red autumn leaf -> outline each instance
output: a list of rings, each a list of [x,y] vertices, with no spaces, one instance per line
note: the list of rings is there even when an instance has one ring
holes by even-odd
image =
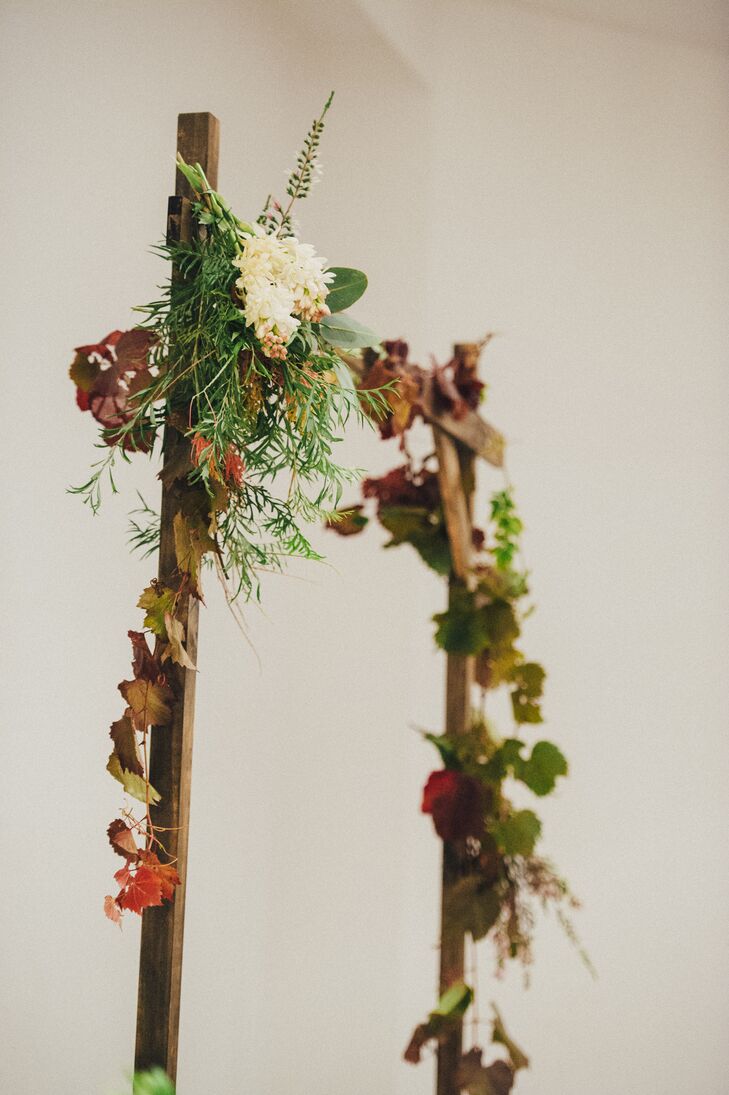
[[[132,667],[135,678],[151,681],[156,681],[160,675],[161,669],[159,662],[150,649],[144,633],[130,630],[127,635],[131,641],[133,654],[132,661]]]
[[[135,842],[132,830],[129,827],[122,819],[115,819],[108,827],[107,833],[112,849],[118,854],[130,861],[136,861],[139,856],[139,850]]]
[[[127,885],[131,877],[131,874],[128,863],[124,863],[126,864],[114,873],[114,879],[122,889]]]
[[[115,900],[111,895],[107,895],[104,900],[104,910],[105,914],[112,922],[117,923],[121,927],[122,916],[118,906]]]
[[[156,854],[152,852],[143,852],[141,856],[144,865],[154,872],[160,881],[162,899],[170,901],[173,899],[175,888],[181,884],[177,870],[170,864],[162,864]]]
[[[120,335],[115,347],[117,363],[122,372],[145,370],[148,364],[148,352],[151,346],[155,343],[156,339],[153,332],[140,328],[135,328]]]
[[[476,779],[461,772],[445,769],[432,772],[424,788],[421,812],[432,815],[436,831],[443,841],[452,842],[482,835],[484,826],[485,798],[485,787]]]
[[[128,872],[128,881],[117,896],[116,902],[120,909],[127,909],[140,915],[144,908],[162,905],[162,885],[161,880],[155,871],[144,865],[139,865],[134,873]]]
[[[77,387],[76,394],[76,402],[80,410],[85,411],[89,410],[89,394],[79,387]]]
[[[440,507],[440,494],[436,472],[422,470],[414,475],[407,464],[396,468],[380,478],[369,478],[364,481],[362,487],[364,497],[373,497],[378,500],[378,508],[413,506],[433,511]]]

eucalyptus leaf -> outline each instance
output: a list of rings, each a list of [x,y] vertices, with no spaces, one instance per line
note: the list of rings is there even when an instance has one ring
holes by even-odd
[[[380,344],[380,337],[345,313],[339,313],[322,318],[319,326],[320,332],[325,341],[336,348],[351,349],[374,347]]]
[[[332,313],[338,313],[349,307],[361,298],[367,287],[368,283],[366,275],[361,271],[353,268],[331,267],[327,272],[336,275],[329,285],[326,303]]]

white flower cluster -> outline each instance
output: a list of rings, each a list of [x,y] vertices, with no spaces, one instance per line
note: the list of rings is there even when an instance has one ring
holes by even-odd
[[[324,301],[328,292],[327,282],[334,276],[324,272],[326,260],[318,256],[311,245],[299,243],[294,237],[280,238],[262,233],[246,238],[241,253],[233,262],[241,273],[235,284],[242,301],[245,322],[253,327],[267,357],[283,360],[287,355],[286,345],[302,320],[316,322],[330,312]]]

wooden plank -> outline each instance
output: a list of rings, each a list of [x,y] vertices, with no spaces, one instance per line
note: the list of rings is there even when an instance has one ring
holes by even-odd
[[[449,606],[460,587],[470,584],[471,577],[469,571],[472,560],[472,515],[475,480],[475,452],[469,447],[456,443],[439,424],[434,429],[439,481],[452,557],[452,570],[449,580]],[[465,953],[464,934],[449,924],[447,907],[451,889],[462,875],[461,852],[457,846],[444,841],[443,845],[439,984],[441,994],[452,984],[464,978]],[[467,732],[470,724],[474,668],[474,657],[448,653],[446,667],[446,698],[445,729],[449,735],[460,736]],[[456,1078],[462,1052],[462,1023],[457,1023],[438,1045],[436,1095],[461,1095]],[[455,355],[475,353],[472,345],[458,345],[454,349]],[[476,351],[472,368],[477,368],[478,355]]]
[[[431,424],[436,425],[456,441],[494,466],[503,467],[505,440],[502,434],[487,422],[475,411],[469,409],[461,418],[456,418],[451,412],[436,409],[431,378],[426,377],[421,398],[424,416]]]
[[[467,495],[464,486],[462,463],[456,444],[448,434],[438,426],[433,427],[435,447],[438,463],[438,477],[450,547],[453,575],[461,581],[467,582],[472,553],[472,523]]]
[[[143,912],[138,999],[135,1068],[139,1070],[161,1066],[174,1081],[176,1077],[178,1046],[188,841],[196,673],[168,662],[168,679],[175,696],[172,724],[151,731],[150,781],[162,796],[155,810],[155,824],[168,831],[163,834],[168,853],[175,858],[181,883],[172,902]],[[179,115],[177,148],[187,162],[200,163],[213,187],[217,186],[219,123],[210,113]],[[173,527],[174,516],[179,510],[186,487],[185,480],[173,479],[162,486],[161,525],[158,579],[174,589],[179,585]],[[188,183],[178,171],[176,175],[176,196],[170,199],[168,210],[168,236],[174,239],[190,239],[191,224]],[[185,593],[180,602],[180,617],[186,629],[186,648],[193,662],[197,660],[198,624],[198,600]],[[165,468],[172,465],[188,442],[175,428],[166,427],[163,446]]]

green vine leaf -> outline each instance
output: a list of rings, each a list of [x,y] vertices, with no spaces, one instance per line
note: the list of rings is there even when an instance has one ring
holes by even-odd
[[[174,613],[176,598],[175,592],[167,587],[155,584],[149,586],[144,590],[137,603],[137,607],[142,608],[146,613],[144,620],[144,626],[150,628],[159,637],[165,639],[167,635],[165,620],[165,615]]]
[[[149,800],[151,804],[157,804],[161,798],[160,794],[149,784],[147,784],[142,776],[122,768],[118,755],[112,751],[107,764],[107,770],[112,777],[121,783],[127,793],[142,803],[147,803],[147,789],[149,792]]]
[[[541,833],[541,822],[534,812],[530,810],[520,810],[512,813],[503,821],[492,823],[491,832],[496,842],[503,853],[508,856],[528,856],[532,854],[536,843]]]
[[[332,313],[338,313],[348,308],[362,297],[367,288],[368,282],[367,276],[361,271],[353,268],[331,267],[326,273],[334,273],[335,277],[329,285],[329,289],[326,299],[326,303]]]
[[[378,512],[378,520],[391,535],[390,541],[385,544],[386,549],[405,543],[411,544],[426,564],[441,576],[447,576],[451,568],[451,559],[449,543],[443,520],[436,519],[426,508],[411,506],[381,506]]]
[[[557,746],[548,741],[539,741],[534,746],[530,757],[521,763],[517,776],[538,796],[544,796],[552,792],[555,786],[557,778],[568,774],[568,762]]]
[[[320,321],[319,328],[320,332],[325,341],[335,348],[344,349],[358,349],[378,346],[380,342],[380,337],[345,313],[337,313],[330,316],[326,316]]]

